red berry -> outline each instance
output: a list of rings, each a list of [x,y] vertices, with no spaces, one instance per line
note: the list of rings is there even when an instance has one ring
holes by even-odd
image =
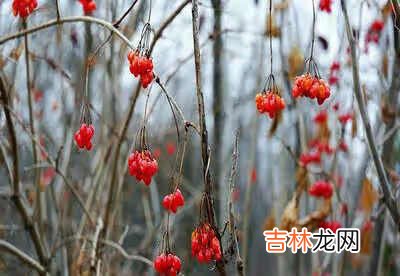
[[[95,4],[94,0],[79,0],[79,1],[82,5],[83,10],[85,15],[89,15],[93,13],[93,11],[95,11],[97,7],[96,6],[96,2]]]
[[[332,9],[331,4],[332,6],[332,0],[320,0],[319,7],[320,10],[323,11],[328,12],[326,13],[331,13]]]
[[[18,14],[21,18],[25,18],[27,17],[36,9],[37,5],[38,5],[37,0],[13,0],[12,7],[14,16],[18,16]]]

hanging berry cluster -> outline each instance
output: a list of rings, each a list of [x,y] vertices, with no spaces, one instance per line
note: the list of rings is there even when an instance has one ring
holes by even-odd
[[[166,276],[174,276],[178,275],[181,269],[181,262],[180,258],[176,255],[172,253],[170,246],[169,237],[169,232],[168,219],[167,221],[167,228],[162,237],[161,252],[156,257],[153,262],[154,269],[161,275]]]
[[[94,126],[92,125],[90,112],[88,104],[86,98],[86,91],[83,105],[82,106],[81,117],[80,122],[81,120],[81,125],[79,129],[75,132],[74,137],[75,142],[79,149],[85,149],[89,151],[91,150],[93,146],[92,141],[93,135],[94,137],[95,131]]]
[[[149,149],[146,140],[147,140],[146,127],[145,123],[146,119],[146,115],[145,116],[143,126],[139,129],[135,143],[136,150],[131,153],[128,158],[128,162],[129,174],[135,177],[137,181],[142,181],[146,186],[150,185],[153,176],[157,173],[158,169],[158,163]],[[146,114],[146,109],[144,113]]]
[[[320,0],[319,5],[319,9],[322,11],[326,11],[324,12],[331,13],[332,11],[332,0]]]
[[[268,114],[269,118],[273,118],[279,114],[285,107],[285,102],[283,98],[279,94],[279,92],[275,85],[274,75],[270,74],[267,80],[266,84],[262,93],[258,93],[255,98],[256,107],[259,113],[264,114]]]
[[[139,43],[136,49],[129,52],[127,57],[130,64],[130,72],[136,77],[140,77],[140,82],[143,88],[147,88],[149,84],[153,81],[154,77],[153,68],[153,62],[149,54],[148,46],[150,33],[151,29],[149,24],[147,23],[144,27]]]
[[[25,18],[29,16],[37,7],[38,5],[37,0],[13,0],[12,7],[13,12],[14,16],[20,16],[21,18]]]
[[[212,219],[211,214],[211,199],[207,193],[203,193],[200,209],[200,224],[196,227],[192,233],[191,238],[191,250],[192,256],[196,258],[199,263],[208,263],[212,261],[220,261],[222,258],[222,252],[220,242],[217,236],[216,230],[212,227],[210,223]]]
[[[216,235],[214,230],[209,223],[203,223],[198,226],[192,233],[191,240],[191,246],[192,256],[196,258],[199,263],[208,263],[214,260],[217,261],[221,260],[222,256],[221,250],[220,243]]]
[[[162,253],[156,257],[153,263],[154,267],[154,268],[160,275],[169,276],[174,276],[178,275],[181,269],[181,261],[179,257],[171,253]]]
[[[326,99],[330,97],[330,88],[328,84],[321,78],[317,74],[313,75],[308,72],[307,73],[297,77],[295,79],[294,85],[292,89],[292,94],[295,98],[300,97],[307,97],[311,99],[317,99],[318,105],[322,105]]]
[[[330,85],[336,85],[338,83],[339,79],[338,74],[340,70],[340,63],[336,61],[335,61],[331,64],[330,69],[330,73],[328,81]]]
[[[86,125],[88,124],[83,123],[79,129],[79,130],[75,132],[74,138],[77,145],[80,149],[85,149],[89,151],[91,150],[93,145],[91,140],[94,134],[94,127],[92,124]]]
[[[373,43],[378,43],[380,38],[381,33],[384,27],[384,21],[383,21],[379,19],[374,20],[370,26],[369,25],[368,31],[366,35],[366,45],[367,45],[372,42]]]
[[[79,1],[82,5],[83,10],[85,15],[89,15],[93,13],[96,9],[96,4],[94,0],[79,0]]]
[[[129,155],[128,162],[129,171],[130,175],[135,177],[139,181],[143,181],[146,186],[150,185],[153,176],[157,173],[158,169],[158,161],[154,158],[149,150],[142,150],[140,151],[136,150]]]
[[[321,197],[325,199],[328,199],[332,197],[333,193],[333,186],[329,182],[322,180],[318,180],[320,181],[316,181],[309,189],[309,191],[308,191],[311,196],[317,197]]]
[[[180,190],[176,188],[175,192],[172,193],[167,195],[163,198],[162,204],[165,209],[166,210],[173,213],[176,213],[179,207],[183,207],[184,205],[184,198]]]

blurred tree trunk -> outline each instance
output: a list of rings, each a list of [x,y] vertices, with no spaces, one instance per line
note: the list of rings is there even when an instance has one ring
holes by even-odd
[[[214,162],[214,168],[215,178],[219,183],[215,186],[219,192],[218,194],[219,202],[220,225],[223,224],[224,212],[226,208],[225,197],[227,190],[226,184],[221,174],[222,170],[223,151],[221,143],[224,131],[223,104],[223,94],[222,59],[223,45],[222,36],[220,35],[222,27],[222,5],[221,0],[212,0],[213,12],[214,17],[213,34],[214,41],[213,46],[213,105],[214,125],[213,138]]]

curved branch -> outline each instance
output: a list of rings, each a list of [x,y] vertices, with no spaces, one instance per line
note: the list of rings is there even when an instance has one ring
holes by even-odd
[[[37,261],[7,241],[3,240],[0,239],[0,249],[2,249],[7,252],[15,256],[23,262],[32,268],[36,270],[41,274],[45,274],[46,271],[44,267]]]
[[[125,35],[120,32],[117,28],[113,26],[113,24],[104,20],[98,18],[87,16],[71,16],[69,17],[65,17],[61,19],[54,19],[40,25],[12,34],[0,38],[0,45],[1,45],[8,41],[30,34],[38,32],[57,25],[62,25],[66,23],[86,22],[96,24],[101,26],[107,29],[117,36],[126,44],[132,49],[136,48]]]

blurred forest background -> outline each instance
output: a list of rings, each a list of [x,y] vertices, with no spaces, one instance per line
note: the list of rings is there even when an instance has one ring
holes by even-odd
[[[269,0],[201,0],[151,1],[95,0],[96,10],[86,16],[78,0],[38,0],[38,7],[24,20],[13,15],[11,0],[1,0],[0,5],[0,82],[1,100],[0,125],[0,275],[7,275],[74,275],[156,275],[151,262],[160,252],[167,222],[172,251],[182,259],[181,275],[400,275],[399,149],[398,95],[400,90],[400,6],[397,0],[273,0],[269,15]],[[312,231],[322,224],[333,222],[361,230],[361,252],[356,254],[297,253],[266,254],[263,231],[277,227],[306,226]],[[220,230],[224,261],[199,264],[191,255],[191,234],[199,222],[202,195],[205,190],[212,196],[215,213],[215,226]],[[292,97],[293,78],[303,74],[314,41],[313,58],[323,79],[330,84],[331,95],[321,106],[314,100]],[[138,143],[138,133],[146,121],[147,145],[158,161],[159,170],[148,187],[128,174],[127,158]],[[129,71],[128,52],[139,43],[143,29],[148,21],[151,28],[149,43],[156,78],[146,90]],[[273,119],[258,113],[254,101],[255,95],[262,91],[270,71],[271,61],[276,84],[286,103],[286,109]],[[74,133],[80,126],[83,99],[87,99],[87,105],[95,131],[92,151],[79,150],[74,143]],[[177,180],[185,199],[185,206],[175,214],[168,216],[161,203]],[[321,200],[310,195],[308,189],[317,180],[329,181],[335,188],[331,200]],[[178,172],[185,138],[187,138],[181,179]],[[201,121],[201,109],[198,104],[204,94],[205,121]],[[201,55],[195,68],[196,36]],[[112,219],[101,228],[106,212],[111,212]],[[43,26],[25,35],[21,30]],[[315,28],[313,28],[313,4],[315,13]],[[320,160],[309,160],[318,153]]]

